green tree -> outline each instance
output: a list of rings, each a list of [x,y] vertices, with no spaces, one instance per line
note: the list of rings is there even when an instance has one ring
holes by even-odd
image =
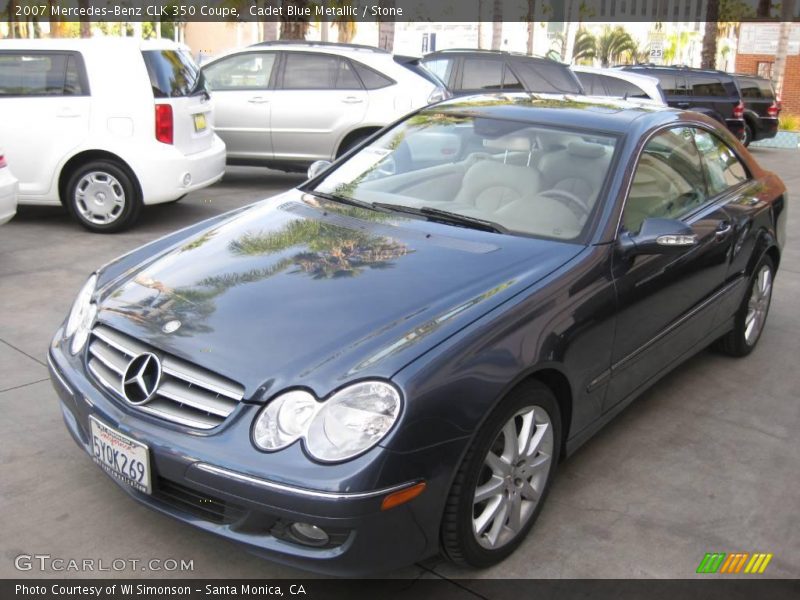
[[[617,26],[613,28],[606,26],[601,35],[597,38],[596,47],[596,57],[599,58],[603,67],[608,67],[619,62],[623,56],[628,55],[636,49],[636,45],[630,34],[621,26]]]
[[[587,30],[581,27],[576,34],[573,49],[572,59],[573,63],[584,62],[590,62],[596,57],[596,38]]]

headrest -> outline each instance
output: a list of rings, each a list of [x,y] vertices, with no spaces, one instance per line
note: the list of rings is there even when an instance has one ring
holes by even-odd
[[[531,139],[525,136],[515,135],[508,135],[493,139],[484,139],[483,142],[484,147],[497,150],[529,152],[531,149]]]
[[[568,154],[585,158],[598,158],[605,155],[605,147],[599,144],[591,143],[577,140],[570,142],[567,146]]]

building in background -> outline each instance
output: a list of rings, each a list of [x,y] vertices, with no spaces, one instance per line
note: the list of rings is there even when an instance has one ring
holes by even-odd
[[[773,74],[772,70],[778,46],[780,24],[774,23],[743,23],[740,27],[740,32],[735,64],[735,70],[742,73],[755,74],[772,79]],[[783,84],[783,88],[780,93],[783,109],[787,114],[800,115],[800,23],[793,23],[790,32],[788,51]]]

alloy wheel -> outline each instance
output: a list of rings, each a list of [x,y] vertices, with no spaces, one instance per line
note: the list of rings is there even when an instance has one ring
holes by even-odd
[[[509,419],[498,434],[485,457],[473,498],[473,532],[478,543],[484,548],[493,550],[501,547],[516,539],[533,515],[545,489],[552,464],[554,440],[552,423],[547,411],[539,406],[529,406],[519,411]]]
[[[745,319],[745,328],[744,333],[747,344],[752,346],[757,341],[765,323],[770,303],[772,288],[772,271],[768,265],[762,265],[758,272],[753,284]]]
[[[111,223],[118,219],[125,209],[126,197],[124,189],[119,180],[109,173],[98,171],[92,171],[87,173],[80,179],[75,187],[75,205],[82,218],[93,224],[102,225]]]

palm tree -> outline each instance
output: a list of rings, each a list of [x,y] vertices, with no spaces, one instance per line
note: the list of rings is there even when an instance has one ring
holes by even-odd
[[[775,61],[772,71],[772,79],[778,94],[782,94],[786,65],[786,60],[788,52],[790,30],[792,22],[796,0],[783,0],[781,7],[781,20],[779,34],[778,44]]]
[[[606,26],[596,43],[596,57],[599,58],[603,67],[608,67],[613,63],[619,62],[624,55],[632,53],[636,48],[636,44],[630,34],[624,30],[620,25],[613,28]]]
[[[582,28],[577,31],[573,47],[572,62],[577,63],[581,61],[591,62],[596,56],[596,39],[590,32]]]
[[[492,35],[491,50],[500,50],[502,43],[503,19],[503,0],[494,0],[493,5],[493,12]]]
[[[281,16],[280,21],[281,21],[280,40],[305,40],[310,25],[308,19],[304,17],[291,17]],[[309,0],[295,0],[294,5],[299,9],[306,9],[309,4]]]
[[[393,50],[395,34],[395,22],[393,18],[386,20],[380,20],[378,27],[378,38],[379,36],[378,46],[383,49],[392,52]],[[395,6],[395,0],[379,0],[379,6],[393,9]]]
[[[527,0],[527,13],[526,17],[527,25],[527,32],[526,51],[528,55],[533,55],[534,37],[535,25],[534,21],[535,5],[535,0]]]
[[[702,43],[701,64],[702,68],[712,69],[716,68],[717,44],[719,29],[717,23],[719,19],[719,0],[706,0],[707,4],[705,30]]]

